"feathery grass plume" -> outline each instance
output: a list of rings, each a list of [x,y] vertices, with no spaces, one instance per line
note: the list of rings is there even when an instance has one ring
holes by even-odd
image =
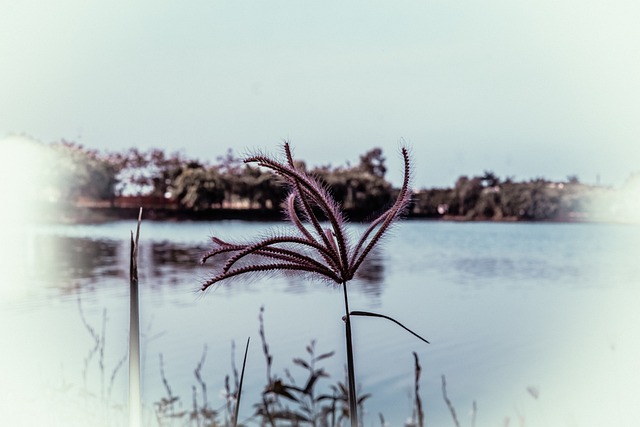
[[[214,248],[202,256],[202,262],[218,256],[229,257],[218,273],[202,285],[202,290],[206,290],[215,283],[241,275],[280,271],[300,272],[327,279],[340,285],[344,292],[347,357],[347,367],[349,379],[350,414],[352,426],[357,426],[357,405],[350,318],[348,303],[347,282],[353,278],[362,263],[393,223],[405,213],[410,202],[410,162],[407,147],[402,147],[401,151],[404,162],[404,178],[397,199],[389,209],[373,220],[356,242],[352,242],[346,228],[346,220],[339,205],[331,196],[326,187],[310,174],[296,167],[289,144],[284,142],[284,158],[281,162],[263,154],[257,154],[244,159],[245,163],[253,163],[271,170],[288,184],[290,192],[284,204],[285,214],[295,228],[295,232],[274,234],[253,243],[228,242],[216,237],[212,238]],[[321,221],[328,223],[328,227],[323,227]]]
[[[354,245],[350,240],[346,228],[346,221],[338,204],[331,196],[325,187],[313,176],[296,168],[289,145],[285,142],[284,149],[287,161],[280,162],[265,155],[257,155],[246,158],[244,163],[254,163],[272,170],[290,186],[290,193],[286,200],[284,208],[287,217],[296,228],[296,232],[292,234],[276,234],[253,243],[243,244],[228,242],[216,237],[211,238],[215,247],[201,258],[203,263],[215,256],[226,254],[230,257],[219,273],[204,283],[201,289],[205,290],[215,283],[242,274],[283,270],[307,272],[330,280],[339,284],[343,284],[353,278],[360,265],[396,219],[405,213],[410,201],[410,166],[407,148],[402,148],[404,163],[404,180],[397,199],[391,207],[373,221]],[[329,222],[329,227],[323,228],[318,212]]]

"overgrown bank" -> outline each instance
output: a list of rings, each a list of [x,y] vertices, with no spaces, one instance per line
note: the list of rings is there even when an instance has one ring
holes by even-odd
[[[230,150],[212,162],[189,158],[179,153],[170,154],[158,149],[143,151],[133,148],[123,152],[98,152],[70,142],[64,141],[52,144],[31,143],[39,146],[41,161],[24,167],[32,167],[33,182],[23,184],[35,186],[35,191],[30,191],[33,215],[36,219],[48,221],[89,222],[131,217],[131,212],[143,205],[151,217],[160,220],[204,220],[237,218],[267,220],[279,218],[287,191],[272,172],[244,163]],[[573,221],[610,219],[627,216],[637,210],[628,191],[583,184],[574,176],[560,182],[539,178],[520,181],[499,177],[490,170],[475,176],[461,176],[451,188],[414,188],[408,217],[462,220],[484,220]],[[329,165],[310,167],[302,163],[297,166],[320,178],[351,219],[356,221],[369,219],[389,206],[398,191],[386,178],[385,158],[381,149],[375,148],[360,156],[358,164],[342,166]],[[629,179],[627,188],[640,188],[640,175],[636,174]]]

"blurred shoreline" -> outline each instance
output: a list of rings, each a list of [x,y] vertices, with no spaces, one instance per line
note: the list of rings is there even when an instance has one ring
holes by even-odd
[[[147,220],[164,222],[237,220],[244,221],[285,221],[284,215],[280,209],[238,208],[215,208],[204,210],[193,210],[176,207],[138,205],[134,206],[111,206],[107,203],[99,202],[78,206],[57,207],[53,209],[39,209],[29,218],[30,222],[39,223],[62,224],[95,224],[126,220],[136,220],[140,207],[143,207],[143,218]],[[525,218],[514,216],[491,217],[456,215],[434,215],[412,211],[404,216],[404,220],[420,220],[458,222],[511,222],[580,223],[603,222],[624,223],[631,222],[622,217],[618,218],[602,215],[591,215],[583,213],[573,212],[552,218],[538,219]],[[345,215],[350,222],[369,222],[377,216],[368,212],[353,210],[346,210]]]

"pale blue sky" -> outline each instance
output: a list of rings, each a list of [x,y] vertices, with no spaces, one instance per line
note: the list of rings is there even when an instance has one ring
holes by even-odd
[[[210,0],[172,1],[0,0],[0,137],[23,133],[45,142],[66,138],[100,149],[147,148],[156,146],[212,160],[232,146],[239,152],[259,147],[275,151],[283,138],[290,139],[298,155],[310,164],[357,162],[358,155],[378,145],[388,157],[390,179],[397,181],[401,174],[397,148],[402,138],[413,147],[417,186],[451,186],[459,175],[492,170],[500,176],[562,178],[575,173],[584,181],[620,184],[640,165],[640,2],[619,0],[350,1],[222,1]]]

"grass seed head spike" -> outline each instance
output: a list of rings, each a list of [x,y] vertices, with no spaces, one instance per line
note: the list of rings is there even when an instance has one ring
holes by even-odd
[[[205,290],[214,284],[234,276],[278,270],[307,272],[340,284],[346,283],[353,278],[361,264],[391,225],[405,213],[410,201],[409,189],[411,168],[408,151],[404,146],[401,150],[404,162],[404,178],[397,200],[389,209],[373,221],[355,244],[350,241],[350,236],[346,229],[346,221],[340,205],[335,201],[324,184],[310,174],[296,166],[289,143],[285,142],[283,148],[284,160],[273,159],[262,152],[245,158],[245,163],[254,163],[271,170],[283,179],[291,190],[285,204],[285,217],[294,225],[292,234],[282,234],[266,237],[251,244],[243,244],[225,241],[212,237],[213,248],[202,256],[202,262],[221,255],[229,256],[229,260],[217,274],[203,284],[201,289]],[[329,228],[320,225],[323,220],[328,221]]]

